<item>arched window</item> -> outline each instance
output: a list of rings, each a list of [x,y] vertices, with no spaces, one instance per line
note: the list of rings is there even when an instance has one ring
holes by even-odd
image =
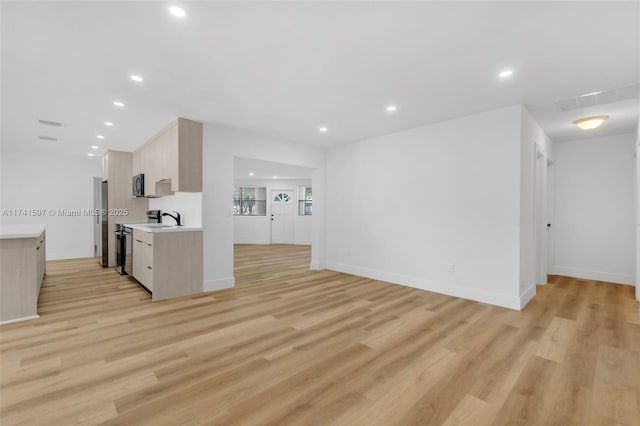
[[[285,202],[285,203],[290,201],[290,197],[288,194],[284,193],[278,193],[274,198],[273,202]]]

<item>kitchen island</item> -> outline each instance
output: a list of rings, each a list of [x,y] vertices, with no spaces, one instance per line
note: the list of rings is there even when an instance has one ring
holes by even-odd
[[[0,324],[8,323],[38,318],[37,311],[37,303],[42,281],[46,272],[46,236],[45,225],[38,224],[26,225],[14,225],[2,224],[0,228]]]

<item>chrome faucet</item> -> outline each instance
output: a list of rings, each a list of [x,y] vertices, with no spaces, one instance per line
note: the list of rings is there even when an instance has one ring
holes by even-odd
[[[162,216],[167,216],[171,217],[176,221],[176,225],[178,226],[182,226],[180,213],[174,210],[175,216],[169,213],[162,213]]]

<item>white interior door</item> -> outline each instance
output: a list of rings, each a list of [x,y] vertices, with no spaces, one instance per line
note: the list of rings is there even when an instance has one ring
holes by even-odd
[[[294,240],[294,221],[295,207],[293,190],[271,190],[271,244],[293,244]]]
[[[547,265],[546,220],[546,208],[545,210],[547,184],[546,180],[547,164],[545,156],[536,145],[535,150],[534,179],[534,233],[536,266],[535,273],[536,284],[541,285],[547,283]]]
[[[547,255],[546,270],[547,274],[554,274],[555,256],[555,236],[553,227],[555,214],[555,170],[551,161],[547,160],[547,181],[546,204],[546,239]]]

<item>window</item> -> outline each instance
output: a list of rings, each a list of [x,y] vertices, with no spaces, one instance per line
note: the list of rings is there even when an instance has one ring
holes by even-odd
[[[234,187],[233,204],[233,215],[259,216],[266,216],[266,187]]]
[[[280,193],[275,196],[273,201],[278,202],[285,202],[285,203],[290,201],[289,196],[288,194],[284,193]]]
[[[299,188],[299,194],[298,201],[299,199],[298,215],[312,215],[312,187],[303,186]]]

